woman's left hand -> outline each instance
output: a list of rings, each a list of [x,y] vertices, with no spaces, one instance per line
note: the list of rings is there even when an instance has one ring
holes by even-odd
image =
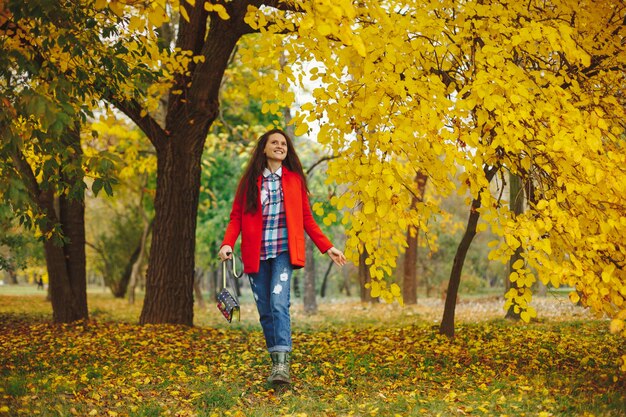
[[[331,247],[326,253],[333,261],[336,265],[341,266],[345,265],[347,261],[347,260],[343,252],[334,247]]]

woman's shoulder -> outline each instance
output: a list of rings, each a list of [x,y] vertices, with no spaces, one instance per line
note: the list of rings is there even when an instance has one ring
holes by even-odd
[[[288,169],[287,167],[283,166],[282,171],[282,173],[284,181],[291,183],[296,183],[301,186],[304,183],[302,177],[297,173]]]

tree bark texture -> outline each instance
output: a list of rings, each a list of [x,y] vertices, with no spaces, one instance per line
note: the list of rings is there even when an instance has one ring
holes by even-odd
[[[509,175],[509,199],[510,209],[516,216],[521,215],[524,211],[524,191],[522,187],[522,181],[520,177],[511,173]],[[520,245],[515,251],[508,264],[508,271],[509,275],[513,270],[512,266],[517,260],[522,259],[522,255],[523,251]],[[504,317],[515,320],[520,320],[520,313],[515,313],[514,306],[510,306]],[[512,288],[518,288],[517,282],[511,282],[507,276],[506,283],[506,292]]]
[[[466,256],[472,241],[476,233],[476,229],[480,215],[478,210],[481,206],[480,194],[478,197],[473,199],[470,208],[470,212],[465,232],[457,249],[453,263],[447,290],[443,316],[439,332],[451,338],[454,337],[454,329],[455,311],[462,270]],[[484,172],[489,183],[499,168],[497,167],[485,167]]]
[[[407,247],[404,258],[403,279],[403,300],[405,304],[417,304],[417,265],[419,229],[411,226],[407,231]],[[427,178],[428,177],[421,171],[416,174],[415,180],[417,187],[417,191],[412,199],[411,208],[414,210],[418,203],[422,202],[424,196]]]
[[[146,280],[146,293],[140,320],[141,324],[152,323],[193,324],[193,291],[196,219],[199,194],[202,147],[206,133],[204,130],[196,132],[194,136],[183,136],[191,132],[182,129],[180,134],[174,135],[166,146],[157,149],[157,191],[154,203],[155,213],[149,264]]]
[[[317,314],[316,291],[316,264],[314,256],[314,251],[315,247],[311,239],[307,235],[305,244],[306,258],[306,262],[304,270],[304,290],[303,301],[305,314]]]

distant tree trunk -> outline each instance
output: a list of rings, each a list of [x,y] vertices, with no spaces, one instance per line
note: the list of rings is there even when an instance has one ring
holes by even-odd
[[[348,269],[344,267],[342,269],[343,285],[343,289],[345,289],[346,295],[346,296],[350,297],[351,295],[351,291],[350,287],[351,281],[351,274],[348,273]]]
[[[112,282],[110,287],[113,294],[115,298],[124,298],[128,289],[131,279],[134,265],[138,259],[141,249],[142,244],[140,242],[135,249],[131,255],[127,263],[121,278],[119,280]]]
[[[135,300],[135,293],[136,287],[140,280],[141,271],[146,250],[147,240],[152,228],[153,220],[148,221],[145,212],[142,212],[144,223],[144,229],[139,244],[137,254],[132,266],[130,275],[128,300],[129,304],[134,304]]]
[[[417,304],[417,266],[419,229],[411,226],[407,229],[407,247],[404,258],[403,279],[403,300],[405,304]],[[417,192],[412,199],[411,208],[414,209],[423,199],[425,191],[427,176],[421,171],[416,174],[415,181],[417,185]]]
[[[209,283],[208,288],[208,292],[211,296],[211,300],[216,300],[219,289],[218,291],[219,272],[219,268],[213,268],[209,273],[208,281]]]
[[[9,277],[9,281],[8,284],[12,285],[16,285],[18,284],[17,275],[15,272],[14,268],[12,266],[8,268],[7,267],[6,271]]]
[[[458,290],[460,283],[461,275],[465,259],[470,246],[473,239],[476,234],[476,228],[480,215],[478,210],[481,206],[481,201],[480,196],[472,200],[467,224],[465,232],[457,249],[453,263],[447,290],[443,316],[439,332],[451,338],[454,337],[454,326],[455,312]],[[484,170],[486,179],[490,182],[494,175],[498,171],[499,167],[485,167]]]
[[[330,260],[326,269],[323,279],[320,292],[320,295],[323,299],[326,295],[326,292],[328,279],[331,270],[334,263],[332,260]]]
[[[370,289],[366,288],[366,284],[369,284],[371,281],[371,277],[369,268],[366,264],[366,260],[368,256],[367,249],[366,251],[365,247],[359,256],[359,261],[358,272],[360,288],[360,298],[362,302],[374,302],[376,299],[372,298]]]
[[[515,214],[516,217],[524,212],[524,191],[522,187],[522,182],[520,177],[510,172],[509,177],[509,202],[511,211]],[[515,251],[509,260],[508,265],[509,276],[513,271],[512,265],[518,260],[523,259],[522,256],[523,251],[520,245]],[[520,312],[516,313],[513,306],[510,306],[504,317],[515,320],[521,320]],[[511,282],[508,278],[505,280],[506,284],[506,291],[508,291],[512,288],[518,288],[517,282]]]
[[[306,314],[316,314],[318,309],[316,301],[316,264],[314,254],[315,247],[311,239],[307,235],[305,244],[306,258],[306,262],[304,270],[304,287],[303,298],[304,310]]]
[[[194,289],[195,299],[200,307],[203,308],[205,307],[205,303],[203,298],[201,286],[202,280],[204,273],[201,269],[197,269],[194,278]]]

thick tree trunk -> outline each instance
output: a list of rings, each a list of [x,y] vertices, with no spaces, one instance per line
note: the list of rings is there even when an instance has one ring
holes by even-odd
[[[62,226],[64,234],[68,241],[64,246],[64,255],[74,304],[76,310],[73,314],[76,318],[73,320],[84,319],[88,319],[88,314],[86,285],[86,264],[84,215],[85,215],[84,199],[70,199],[64,196],[60,196],[60,210]]]
[[[405,304],[417,304],[417,269],[418,243],[419,228],[410,227],[407,231],[407,247],[404,259],[403,282],[403,300]],[[411,208],[413,209],[423,200],[427,178],[425,174],[420,171],[416,175],[415,181],[417,186],[417,191],[412,199]]]
[[[447,290],[443,316],[439,332],[451,338],[454,337],[454,328],[455,312],[458,290],[460,283],[461,275],[467,253],[473,239],[476,234],[476,229],[480,215],[478,210],[481,206],[481,199],[478,197],[472,200],[467,224],[465,232],[457,249],[453,263]],[[489,168],[485,167],[485,175],[489,183],[499,168],[493,167]]]
[[[201,156],[207,129],[199,129],[195,131],[185,131],[181,129],[162,147],[157,147],[157,191],[154,203],[155,211],[150,259],[146,280],[146,290],[145,299],[140,319],[140,324],[153,323],[164,323],[193,325],[193,297],[195,234],[201,170]]]
[[[55,205],[55,195],[52,189],[41,190],[32,169],[23,154],[18,152],[13,155],[13,159],[33,199],[46,216],[45,222],[41,227],[43,235],[48,236],[59,224],[66,241],[60,241],[55,238],[44,240],[44,250],[49,280],[49,295],[53,310],[53,320],[58,323],[66,323],[88,318],[86,290],[84,208],[84,188],[81,175],[69,175],[65,172],[61,172],[61,180],[70,186],[70,195],[60,197],[58,209]],[[72,156],[74,166],[80,166],[82,155],[80,144],[80,132],[78,124],[75,129],[67,131],[62,140],[75,151]]]
[[[311,239],[307,235],[305,244],[306,254],[306,262],[304,270],[304,294],[303,298],[304,310],[306,314],[317,314],[316,291],[316,266],[314,252],[315,247]]]
[[[522,182],[520,177],[511,173],[509,175],[509,198],[510,210],[517,216],[522,214],[524,210],[524,193],[522,187]],[[517,260],[522,259],[522,254],[523,252],[521,246],[516,249],[514,254],[510,259],[508,265],[508,271],[509,275],[513,270],[512,266]],[[513,306],[511,306],[506,313],[505,317],[510,319],[517,320],[521,319],[520,313],[516,313]],[[507,277],[506,282],[506,292],[512,288],[518,288],[517,282],[511,282]]]
[[[223,76],[234,48],[240,38],[252,29],[243,21],[247,11],[247,2],[230,2],[226,4],[230,19],[224,20],[214,15],[208,21],[209,13],[200,5],[183,4],[190,19],[180,19],[176,45],[180,48],[205,57],[204,61],[191,63],[187,73],[177,75],[172,90],[179,90],[182,94],[170,95],[164,130],[151,118],[145,117],[139,106],[129,103],[117,103],[146,133],[154,145],[157,153],[157,190],[154,204],[155,212],[150,259],[146,280],[146,294],[139,323],[167,323],[193,325],[193,286],[196,219],[199,193],[202,152],[208,130],[219,113],[219,93]]]

